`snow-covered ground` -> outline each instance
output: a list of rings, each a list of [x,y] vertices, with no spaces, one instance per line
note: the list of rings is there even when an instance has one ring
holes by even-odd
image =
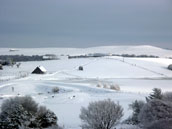
[[[135,100],[145,100],[145,98],[151,91],[154,87],[160,88],[164,91],[172,91],[172,71],[168,70],[167,66],[172,63],[172,59],[163,58],[172,55],[172,51],[168,51],[163,49],[148,46],[136,47],[120,47],[119,50],[115,47],[107,47],[87,48],[81,52],[81,49],[56,49],[51,48],[51,50],[47,49],[20,49],[14,53],[7,51],[10,49],[1,49],[0,54],[28,54],[30,55],[47,53],[54,54],[66,54],[65,50],[71,54],[78,54],[99,52],[103,51],[108,53],[116,50],[123,52],[131,52],[134,54],[144,54],[148,52],[153,55],[163,56],[160,58],[134,58],[110,57],[95,58],[75,59],[69,59],[63,58],[60,60],[27,62],[21,62],[20,69],[15,66],[11,67],[4,67],[4,70],[0,70],[0,104],[5,98],[16,96],[31,95],[40,105],[44,105],[56,113],[59,119],[58,123],[65,126],[66,129],[80,129],[81,122],[79,118],[80,110],[82,106],[87,106],[92,101],[101,100],[109,98],[121,104],[124,109],[124,115],[123,120],[127,118],[132,112],[128,109],[128,105]],[[30,74],[38,66],[44,66],[48,72],[43,75]],[[116,85],[120,86],[120,91],[115,91],[105,87],[111,86],[109,85]],[[54,87],[59,87],[60,91],[57,95],[51,92]],[[83,66],[83,71],[78,70],[78,66]],[[12,87],[14,87],[14,91],[12,91]]]

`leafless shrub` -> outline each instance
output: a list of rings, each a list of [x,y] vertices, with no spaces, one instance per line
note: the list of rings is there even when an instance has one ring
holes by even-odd
[[[59,93],[60,89],[58,87],[54,87],[52,90],[53,93]]]
[[[43,93],[38,93],[38,95],[43,95]]]
[[[36,113],[38,108],[38,104],[32,99],[33,98],[29,96],[26,96],[22,97],[17,97],[5,100],[2,105],[1,107],[1,111],[5,111],[7,108],[8,107],[12,105],[13,104],[17,103],[23,107],[25,111],[31,112],[32,113]]]
[[[116,85],[110,85],[110,89],[118,91],[120,91],[120,89],[119,85],[115,84]]]
[[[98,88],[102,87],[101,84],[97,84],[97,87],[100,87]]]
[[[98,101],[94,102],[91,102],[87,108],[82,107],[81,110],[80,118],[82,121],[83,122],[81,126],[82,128],[83,129],[110,129],[117,125],[119,121],[123,115],[123,111],[122,107],[118,104],[115,103],[109,99],[107,100]]]
[[[107,84],[103,84],[103,88],[109,89],[107,88],[109,88]]]

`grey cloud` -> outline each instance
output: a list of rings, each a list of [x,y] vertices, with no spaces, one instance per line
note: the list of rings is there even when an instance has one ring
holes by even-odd
[[[36,0],[0,0],[0,47],[70,47],[83,47],[103,45],[116,45],[151,44],[156,46],[167,47],[172,47],[171,42],[172,44],[172,2],[168,0],[107,0]]]

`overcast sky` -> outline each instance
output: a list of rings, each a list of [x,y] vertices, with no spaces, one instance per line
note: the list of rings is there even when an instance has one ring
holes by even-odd
[[[153,45],[162,47],[167,48],[172,48],[172,0],[0,0],[0,47],[85,47],[105,45]]]

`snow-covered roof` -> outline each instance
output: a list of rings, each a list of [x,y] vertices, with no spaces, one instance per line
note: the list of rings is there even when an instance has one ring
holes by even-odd
[[[37,67],[43,72],[44,72],[48,71],[42,66]]]
[[[11,52],[16,51],[20,51],[17,49],[11,49],[9,51]]]

